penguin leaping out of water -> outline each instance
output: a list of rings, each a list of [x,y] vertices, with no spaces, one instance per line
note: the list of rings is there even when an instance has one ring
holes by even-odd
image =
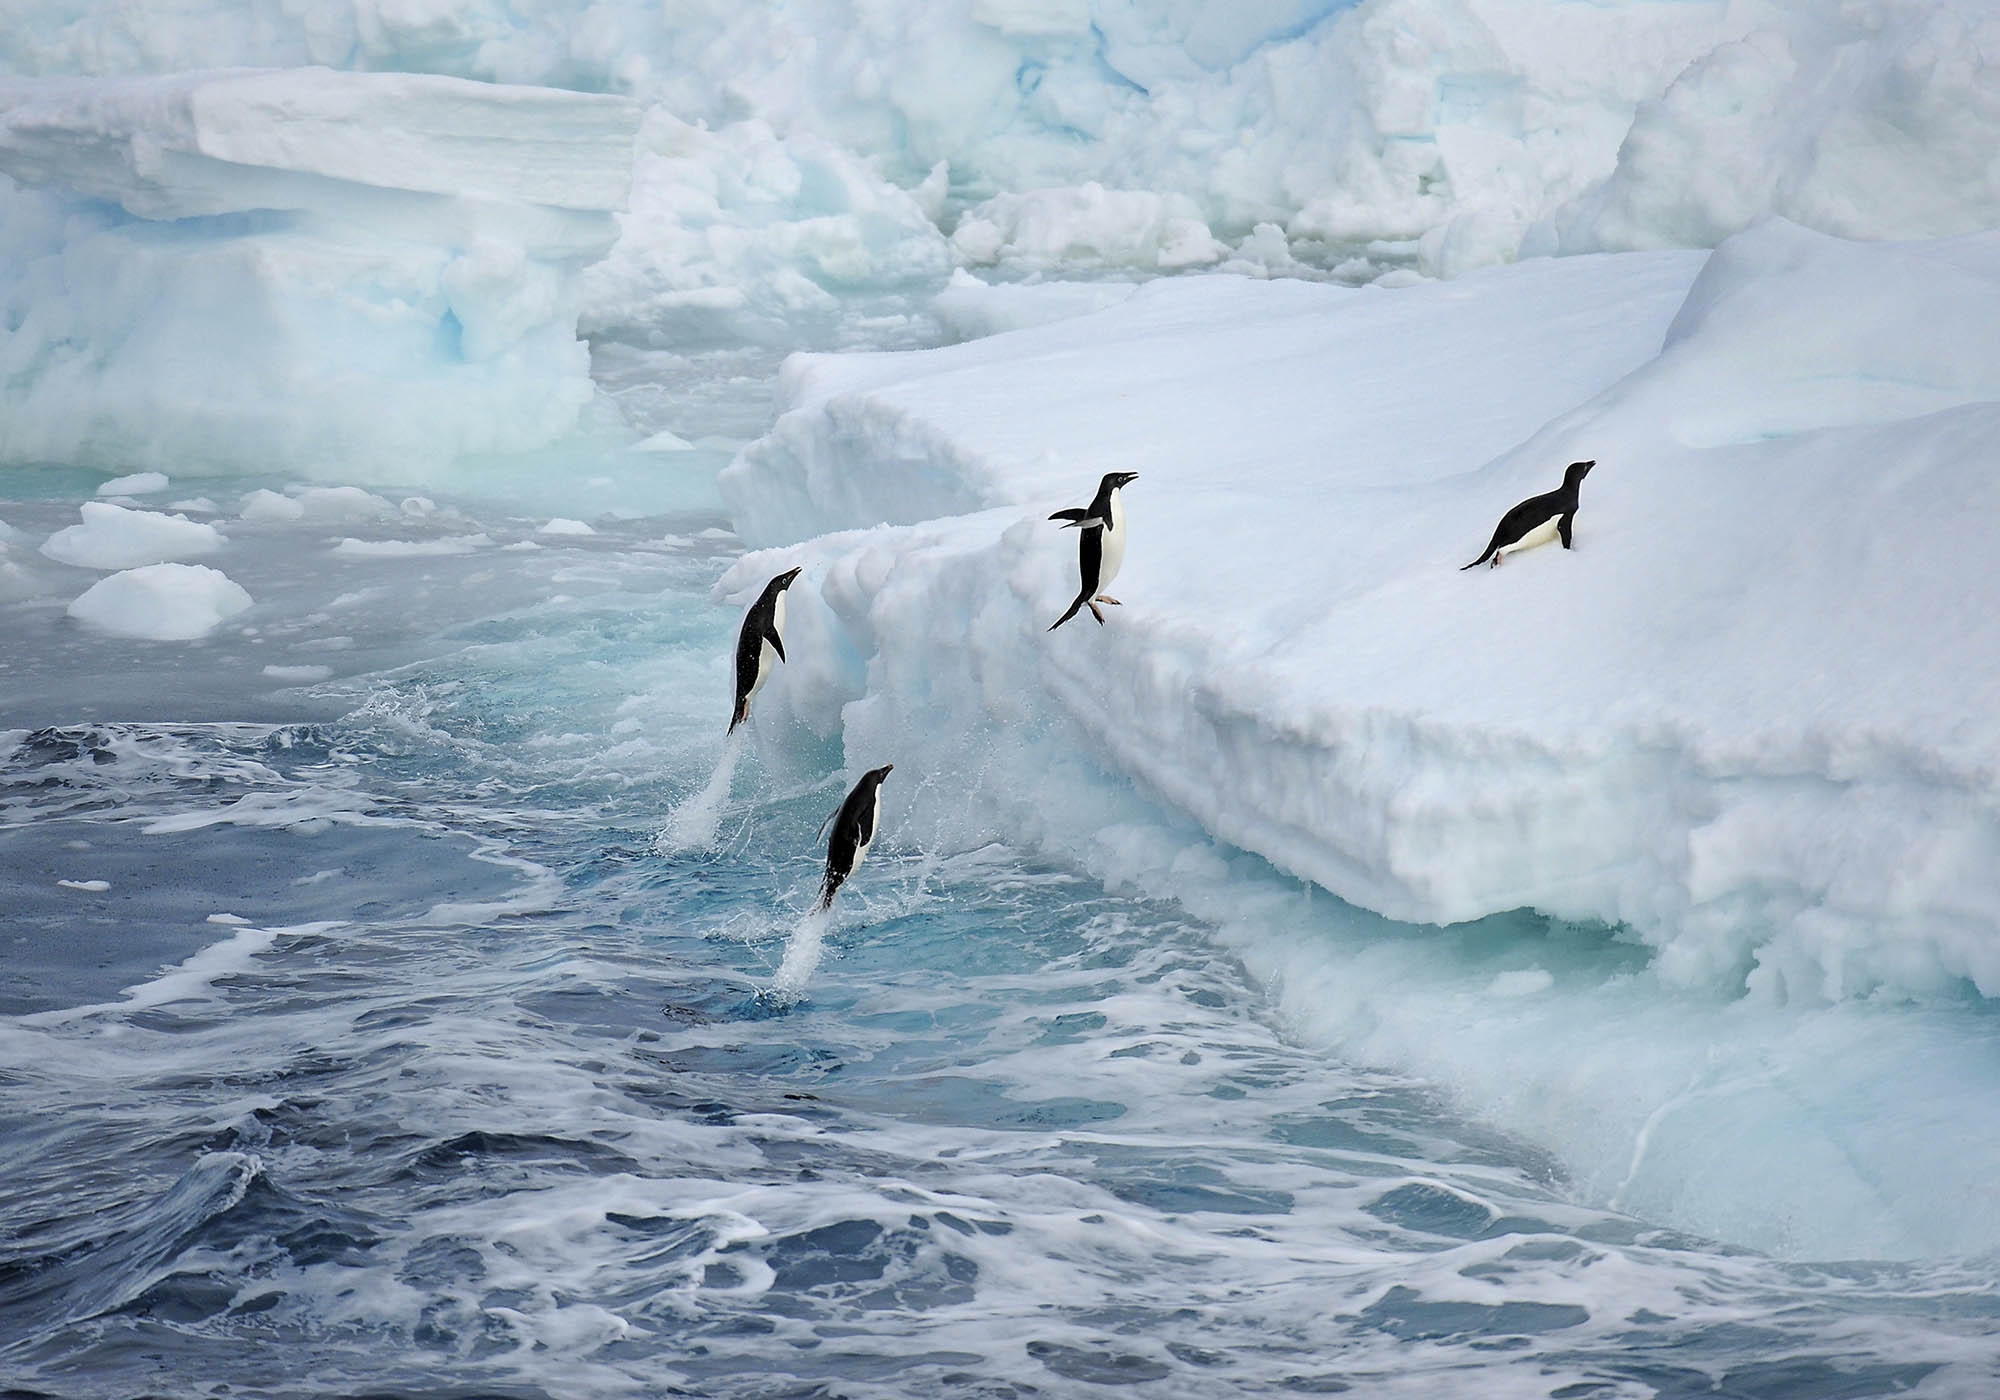
[[[865,858],[878,830],[879,799],[880,785],[894,767],[890,764],[865,772],[830,819],[832,827],[822,888],[814,907],[816,913],[829,909],[838,890]]]
[[[1505,555],[1537,546],[1558,537],[1566,550],[1571,548],[1574,517],[1578,506],[1580,483],[1596,463],[1592,460],[1571,463],[1567,468],[1562,486],[1554,491],[1532,497],[1516,505],[1503,515],[1484,553],[1460,570],[1470,569],[1491,559],[1491,567],[1498,567]]]
[[[801,572],[801,568],[793,568],[771,579],[745,616],[739,634],[736,652],[734,709],[728,732],[732,732],[748,718],[752,698],[769,679],[777,663],[785,661],[783,634],[786,611],[786,590]]]
[[[1119,571],[1126,550],[1126,524],[1120,489],[1138,477],[1136,472],[1109,472],[1102,477],[1096,496],[1087,508],[1056,511],[1048,519],[1067,521],[1065,528],[1079,528],[1079,554],[1080,592],[1068,609],[1048,630],[1054,631],[1087,606],[1101,626],[1105,620],[1098,603],[1119,605],[1119,601],[1102,593]]]

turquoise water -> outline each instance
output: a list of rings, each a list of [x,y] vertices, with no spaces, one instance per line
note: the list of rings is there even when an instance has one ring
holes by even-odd
[[[232,539],[224,563],[258,607],[202,644],[110,642],[62,618],[71,576],[46,565],[50,594],[8,607],[0,761],[0,1379],[17,1394],[921,1396],[1300,1394],[1554,1397],[1988,1395],[2000,1381],[1992,1262],[1786,1263],[1603,1207],[1546,1152],[1483,1127],[1444,1087],[1354,1063],[1304,1040],[1216,930],[1178,906],[1119,894],[1020,850],[882,846],[847,887],[802,1000],[766,994],[820,877],[816,829],[846,790],[838,741],[760,732],[744,753],[710,848],[671,854],[656,836],[720,757],[736,616],[707,597],[737,547],[712,496],[713,469],[761,422],[768,369],[735,361],[652,388],[628,365],[618,386],[710,426],[717,444],[655,459],[579,443],[569,458],[411,487],[431,508],[370,525],[252,526],[227,519],[244,483],[176,477],[171,496],[212,497]],[[1524,915],[1449,934],[1382,925],[1322,897],[1300,905],[1297,939],[1419,945],[1471,969],[1564,936],[1609,980],[1644,960],[1604,930],[1562,931]],[[53,472],[17,477],[0,517],[30,536],[65,525],[98,478]],[[492,542],[463,555],[340,558],[332,541],[473,535]],[[594,536],[540,534],[549,514],[592,519]],[[327,668],[303,685],[265,676],[264,666]]]

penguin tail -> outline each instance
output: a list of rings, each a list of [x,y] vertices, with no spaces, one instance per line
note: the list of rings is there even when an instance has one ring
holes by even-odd
[[[737,702],[732,719],[726,731],[726,735],[732,732],[747,720],[749,713],[749,700],[747,696]]]
[[[1485,561],[1488,555],[1483,555],[1466,565],[1460,567],[1459,571],[1466,571],[1476,567]]]
[[[811,911],[815,914],[822,914],[830,910],[836,893],[842,881],[829,871]]]
[[[1082,608],[1088,600],[1085,595],[1079,595],[1064,614],[1047,629],[1052,632],[1074,617]],[[1093,612],[1097,611],[1093,607]]]

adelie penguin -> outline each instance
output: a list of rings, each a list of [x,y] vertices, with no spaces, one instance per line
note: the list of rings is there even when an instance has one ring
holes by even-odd
[[[786,590],[802,570],[795,567],[771,579],[745,616],[739,635],[736,652],[734,710],[728,733],[748,719],[752,698],[770,678],[776,664],[785,661],[783,638],[786,604]]]
[[[1054,631],[1087,606],[1101,626],[1105,620],[1098,603],[1119,605],[1119,601],[1102,593],[1119,571],[1126,550],[1126,525],[1120,490],[1139,476],[1136,472],[1109,472],[1102,477],[1096,496],[1088,507],[1068,509],[1053,513],[1048,519],[1067,521],[1065,528],[1079,528],[1080,593],[1067,610],[1048,630]]]
[[[829,909],[838,890],[862,862],[877,833],[881,784],[894,767],[890,764],[865,772],[831,818],[832,829],[828,844],[826,865],[822,888],[815,905],[815,913]]]
[[[1571,548],[1573,523],[1579,500],[1580,483],[1596,463],[1592,460],[1572,463],[1568,466],[1562,486],[1554,491],[1532,497],[1516,505],[1503,515],[1484,553],[1460,570],[1470,569],[1489,560],[1496,568],[1506,555],[1536,546],[1558,537],[1565,549]]]

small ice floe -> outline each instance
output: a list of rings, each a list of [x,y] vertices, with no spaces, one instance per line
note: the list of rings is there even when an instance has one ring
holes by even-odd
[[[652,453],[670,453],[691,451],[695,450],[695,444],[670,431],[663,430],[631,445],[628,451]]]
[[[146,471],[116,477],[101,484],[94,493],[101,497],[146,495],[166,490],[170,483],[168,475],[155,471]]]
[[[306,488],[286,495],[262,488],[246,494],[239,504],[240,518],[257,523],[279,523],[300,522],[326,524],[365,522],[394,516],[396,509],[385,499],[356,486]]]
[[[551,519],[539,528],[537,533],[552,536],[589,536],[598,533],[591,525],[580,520],[559,517]]]
[[[40,553],[59,562],[82,567],[112,570],[183,560],[216,552],[228,541],[213,526],[178,515],[131,509],[108,502],[92,501],[80,505],[81,523],[56,532],[42,544]]]
[[[247,926],[251,921],[242,916],[226,912],[217,912],[209,914],[206,919],[206,923],[230,926]]]
[[[73,880],[68,879],[60,879],[56,882],[60,887],[83,892],[100,893],[108,891],[110,886],[108,881],[101,879]]]
[[[68,605],[67,615],[114,635],[145,640],[192,640],[203,636],[225,620],[251,608],[253,600],[246,590],[218,570],[200,565],[157,563],[116,573],[102,579]]]

